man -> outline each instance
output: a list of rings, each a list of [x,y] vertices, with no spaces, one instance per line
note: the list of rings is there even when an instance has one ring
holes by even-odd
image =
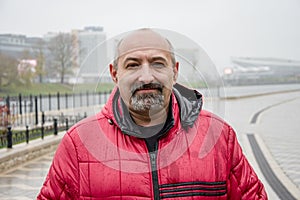
[[[262,184],[244,156],[232,128],[223,121],[207,111],[201,110],[202,104],[201,94],[176,83],[179,65],[174,56],[173,48],[168,40],[150,29],[140,29],[126,36],[119,42],[114,63],[110,65],[110,71],[112,78],[116,85],[108,101],[100,113],[86,119],[74,126],[67,132],[57,150],[47,177],[37,199],[187,199],[268,199]]]

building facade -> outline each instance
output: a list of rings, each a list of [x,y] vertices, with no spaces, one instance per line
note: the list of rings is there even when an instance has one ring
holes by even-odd
[[[267,84],[296,83],[300,83],[300,61],[286,59],[270,58],[265,58],[243,57],[232,57],[231,59],[232,67],[224,69],[223,79],[225,84],[232,85],[238,85],[261,84]]]
[[[89,82],[98,82],[102,72],[104,69],[108,69],[107,56],[107,48],[105,43],[106,39],[106,35],[102,27],[86,27],[82,30],[73,30],[72,33],[75,42],[74,43],[75,49],[74,53],[78,55],[75,56],[78,63],[78,67],[79,67],[76,71],[77,76],[75,81],[82,81],[86,83]]]

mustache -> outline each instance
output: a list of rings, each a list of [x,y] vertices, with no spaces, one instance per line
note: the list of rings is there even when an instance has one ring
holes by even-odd
[[[150,83],[146,84],[140,83],[136,83],[138,84],[134,84],[131,88],[131,92],[133,96],[135,93],[136,92],[139,90],[146,89],[156,89],[160,91],[161,93],[163,89],[163,85],[159,83]]]

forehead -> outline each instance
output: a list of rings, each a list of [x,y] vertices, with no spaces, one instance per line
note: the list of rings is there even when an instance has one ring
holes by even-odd
[[[170,45],[166,39],[157,33],[149,30],[141,30],[133,32],[124,38],[123,38],[118,47],[118,53],[121,57],[127,54],[135,52],[140,51],[152,50],[164,52],[169,52],[170,50]]]
[[[170,53],[167,51],[159,49],[140,49],[138,50],[132,51],[122,55],[122,56],[119,57],[119,61],[122,62],[131,61],[129,60],[141,61],[144,59],[146,59],[150,61],[158,60],[162,60],[166,62],[170,61],[171,60]]]

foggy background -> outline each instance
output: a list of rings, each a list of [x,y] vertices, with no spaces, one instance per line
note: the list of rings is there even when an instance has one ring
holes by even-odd
[[[200,45],[207,53],[221,72],[224,67],[230,66],[230,56],[267,57],[300,60],[300,0],[250,0],[246,1],[232,0],[221,1],[213,0],[201,0],[179,1],[169,0],[161,1],[157,0],[147,1],[132,0],[126,1],[120,1],[112,0],[108,1],[84,0],[77,1],[67,0],[62,1],[56,0],[49,1],[45,0],[0,0],[0,34],[8,33],[17,34],[23,34],[30,37],[35,36],[41,37],[48,32],[68,32],[72,29],[80,29],[86,26],[102,26],[108,38],[130,30],[145,27],[168,29],[182,34],[190,38]]]

